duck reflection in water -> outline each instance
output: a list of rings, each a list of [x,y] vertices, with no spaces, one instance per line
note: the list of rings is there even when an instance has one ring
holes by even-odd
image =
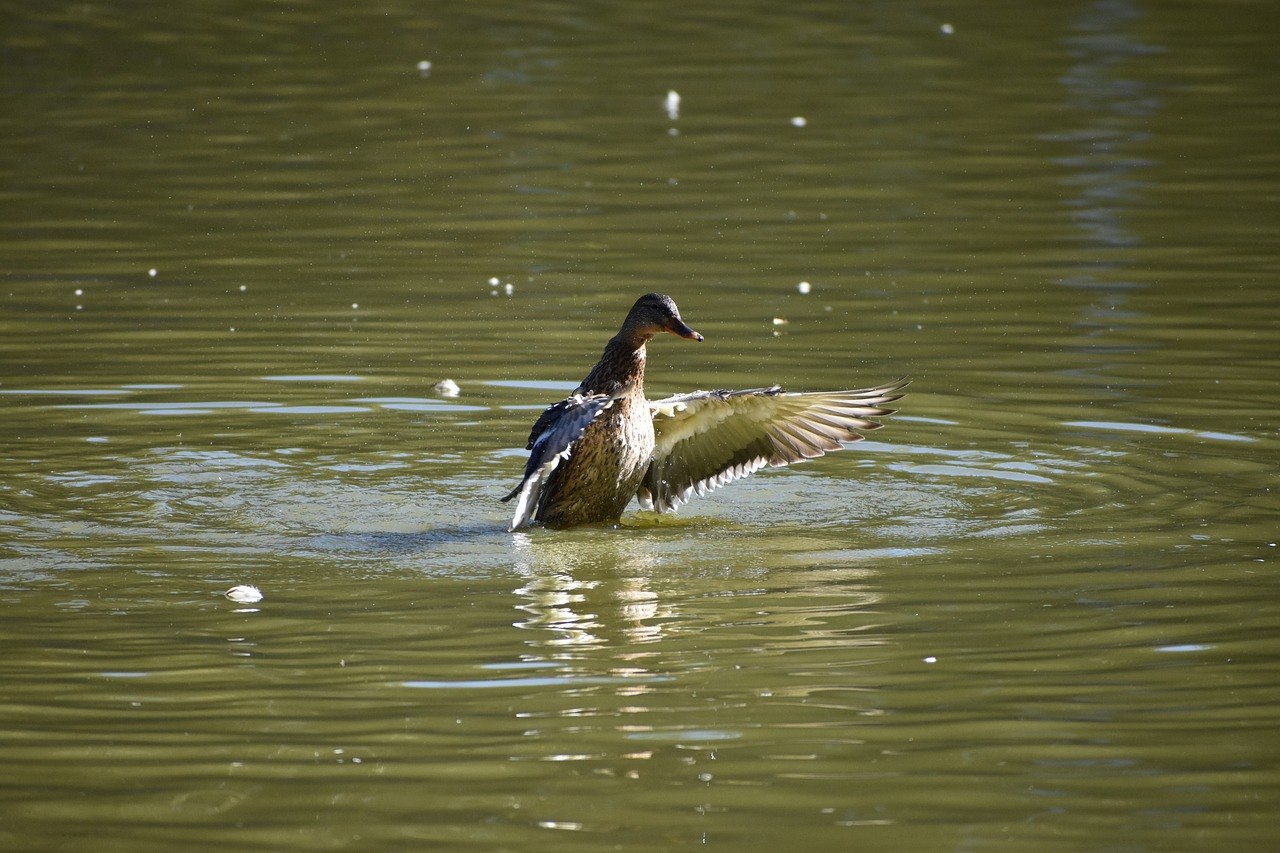
[[[516,607],[529,615],[514,625],[546,633],[532,645],[556,648],[599,648],[608,644],[608,636],[616,632],[625,644],[650,643],[662,639],[662,623],[673,615],[660,602],[659,594],[650,587],[650,577],[662,561],[642,540],[598,539],[590,541],[536,540],[524,533],[515,533],[516,569],[526,579],[514,593],[524,601]],[[608,567],[596,577],[596,568]]]
[[[896,411],[886,406],[902,397],[908,378],[866,389],[809,393],[787,393],[777,386],[731,391],[700,391],[649,402],[643,388],[647,342],[663,332],[698,342],[704,338],[684,323],[671,297],[651,292],[638,298],[596,365],[569,397],[545,410],[533,426],[526,448],[532,450],[522,480],[502,501],[516,500],[511,531],[537,523],[556,529],[589,524],[616,524],[633,496],[644,509],[672,512],[696,493],[700,495],[766,467],[778,467],[825,455],[883,425],[878,420]]]

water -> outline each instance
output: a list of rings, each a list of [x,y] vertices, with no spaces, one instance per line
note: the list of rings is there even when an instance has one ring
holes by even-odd
[[[730,849],[1269,849],[1277,810],[1277,435],[1272,398],[1277,367],[1276,67],[1266,5],[1172,8],[1108,1],[1041,9],[967,5],[503,6],[353,8],[222,3],[191,9],[137,4],[16,9],[1,39],[0,471],[0,845],[7,849]],[[503,496],[518,479],[531,420],[583,376],[637,294],[669,291],[704,344],[664,338],[650,347],[650,394],[779,383],[796,390],[863,386],[913,375],[900,415],[851,451],[737,483],[661,518],[631,511],[620,529],[507,533]],[[221,593],[243,582],[261,587],[264,601],[236,604]],[[445,377],[462,387],[457,399],[431,391]]]

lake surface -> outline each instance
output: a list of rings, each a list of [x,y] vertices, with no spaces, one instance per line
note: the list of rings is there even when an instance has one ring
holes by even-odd
[[[24,4],[8,13],[0,48],[0,848],[16,850],[1082,850],[1273,850],[1280,807],[1280,443],[1275,404],[1280,361],[1280,89],[1271,4],[995,3],[432,4],[227,3]],[[582,378],[636,296],[668,291],[705,343],[660,339],[649,348],[650,396],[714,387],[851,388],[914,377],[897,417],[850,451],[733,484],[666,517],[630,511],[619,529],[506,531],[531,421]],[[264,600],[239,604],[223,595],[237,583],[260,586]],[[446,377],[462,388],[456,399],[432,391]]]

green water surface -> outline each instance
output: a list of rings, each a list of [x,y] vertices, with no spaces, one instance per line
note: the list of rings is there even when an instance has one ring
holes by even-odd
[[[1280,815],[1280,513],[1275,378],[1280,371],[1276,14],[1270,3],[701,3],[202,3],[8,4],[0,45],[0,848],[11,850],[1123,850],[1272,850]],[[714,387],[851,388],[914,377],[898,417],[850,451],[734,484],[662,518],[630,511],[620,529],[509,532],[502,497],[519,478],[531,421],[583,377],[636,295],[667,291],[706,341],[655,340],[648,359],[650,396]],[[263,601],[237,604],[222,594],[236,583],[260,586]],[[432,391],[446,377],[462,388],[456,399]]]

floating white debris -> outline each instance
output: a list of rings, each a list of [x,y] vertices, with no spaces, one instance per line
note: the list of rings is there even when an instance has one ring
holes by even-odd
[[[150,268],[148,271],[148,275],[153,278],[157,276],[158,272],[156,268]]]
[[[82,288],[78,288],[73,292],[77,296],[82,296],[84,292]]]
[[[460,393],[460,387],[451,379],[447,378],[436,383],[433,387],[434,391],[441,396],[446,397],[458,397]]]
[[[940,32],[945,35],[949,35],[954,34],[954,28],[952,24],[948,23],[943,23],[940,27]]]
[[[788,324],[788,320],[785,319],[785,318],[775,317],[772,320],[772,324],[775,326],[780,326]]]
[[[247,285],[243,284],[239,286],[239,291],[242,292],[246,292],[247,290]]]
[[[807,281],[802,281],[797,284],[797,289],[800,294],[809,294],[811,291],[811,284]]]
[[[422,60],[417,63],[417,69],[421,72],[429,72],[432,67],[432,63],[426,60]]]
[[[356,310],[360,309],[359,308],[359,304],[357,303],[352,303],[351,305],[351,309]]]
[[[931,664],[937,662],[937,658],[934,656],[928,656],[923,658],[923,662]]]
[[[668,136],[674,137],[679,135],[679,129],[675,127],[668,128]]]
[[[261,601],[264,597],[260,589],[252,585],[238,585],[227,590],[224,594],[227,598],[238,603],[253,603]]]
[[[501,283],[498,277],[494,276],[489,278],[488,283],[491,287],[497,287]]]
[[[807,119],[802,116],[796,116],[791,118],[790,123],[795,127],[805,127],[807,124]]]
[[[674,90],[669,90],[664,101],[664,107],[668,116],[672,121],[678,119],[681,99],[680,95]]]

